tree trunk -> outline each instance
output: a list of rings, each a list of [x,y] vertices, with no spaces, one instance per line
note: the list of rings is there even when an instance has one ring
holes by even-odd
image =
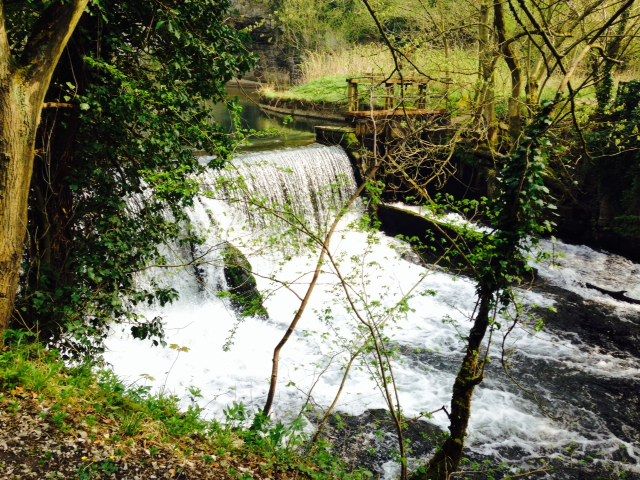
[[[89,1],[87,0],[53,1],[44,9],[35,23],[21,55],[15,57],[9,38],[4,11],[4,2],[0,1],[0,344],[13,314],[15,300],[18,289],[21,262],[24,250],[28,219],[27,214],[30,185],[33,167],[35,140],[45,95],[49,87],[53,72],[64,49]]]
[[[23,253],[27,222],[27,208],[31,175],[33,167],[34,149],[39,108],[33,106],[33,96],[27,87],[14,78],[8,78],[0,86],[0,260],[0,334],[7,328],[12,315],[14,302],[18,287],[21,260]]]
[[[521,68],[515,52],[511,47],[510,43],[506,38],[506,32],[503,3],[499,0],[494,1],[494,25],[500,49],[503,57],[510,71],[511,81],[511,93],[508,101],[509,133],[512,143],[516,144],[522,129],[521,99],[522,87],[522,81]]]
[[[494,76],[496,57],[492,40],[491,29],[489,25],[490,17],[490,12],[489,1],[485,0],[480,7],[480,14],[478,30],[479,66],[479,88],[477,114],[481,120],[480,125],[486,132],[486,136],[489,147],[494,146],[497,141],[497,136],[495,102],[495,81]]]
[[[491,304],[493,297],[493,291],[480,291],[479,298],[479,305],[473,326],[470,332],[465,356],[460,369],[454,383],[449,417],[450,421],[449,431],[450,435],[436,452],[424,470],[416,472],[412,477],[413,480],[448,480],[451,474],[456,471],[462,457],[465,438],[470,415],[472,398],[475,387],[481,382],[484,368],[483,358],[481,352],[481,345],[489,325]]]

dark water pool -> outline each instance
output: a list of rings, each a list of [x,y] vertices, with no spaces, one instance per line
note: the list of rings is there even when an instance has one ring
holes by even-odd
[[[228,97],[238,102],[243,108],[241,116],[241,121],[244,128],[267,133],[251,137],[249,145],[243,146],[242,150],[268,150],[289,147],[304,146],[315,142],[314,126],[319,125],[326,125],[328,120],[314,119],[303,117],[294,117],[268,112],[261,108],[259,104],[259,95],[255,88],[232,85],[228,87]],[[234,129],[229,112],[224,104],[217,104],[212,107],[214,116],[229,130]]]

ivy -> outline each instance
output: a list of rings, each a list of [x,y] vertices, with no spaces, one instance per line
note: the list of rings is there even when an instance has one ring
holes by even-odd
[[[496,230],[485,234],[479,246],[471,252],[469,257],[474,269],[479,289],[488,292],[497,292],[499,302],[506,306],[510,300],[509,286],[518,282],[531,270],[527,262],[532,243],[541,235],[550,231],[554,225],[549,219],[550,215],[556,208],[552,201],[549,190],[544,184],[544,175],[551,148],[551,143],[546,135],[555,102],[546,102],[537,116],[535,122],[528,126],[514,151],[501,170],[498,180],[499,189],[495,200],[490,204],[487,217]]]
[[[145,324],[135,312],[138,304],[166,304],[177,299],[177,292],[153,277],[145,286],[136,281],[136,273],[153,264],[166,264],[161,248],[165,244],[198,242],[184,225],[189,222],[185,212],[199,192],[198,175],[208,168],[221,166],[242,138],[242,132],[229,133],[210,116],[210,102],[225,102],[225,82],[246,72],[254,62],[244,35],[225,22],[230,3],[226,0],[187,0],[158,3],[141,1],[121,2],[102,0],[93,4],[74,35],[53,79],[47,101],[70,102],[78,108],[45,114],[41,137],[53,139],[40,147],[47,152],[35,171],[30,224],[31,247],[26,258],[19,312],[47,338],[65,338],[71,346],[85,352],[99,349],[112,322],[132,322],[134,335],[158,342],[163,333],[158,318]],[[217,159],[208,166],[199,164],[196,152],[206,152]]]
[[[597,179],[598,194],[600,198],[608,197],[612,208],[619,215],[609,224],[601,225],[601,227],[608,228],[623,236],[634,236],[640,228],[640,157],[637,153],[640,149],[640,81],[631,81],[620,84],[614,104],[608,110],[597,117],[597,122],[593,122],[593,126],[587,133],[588,145],[592,154],[592,159],[587,169],[586,175]]]

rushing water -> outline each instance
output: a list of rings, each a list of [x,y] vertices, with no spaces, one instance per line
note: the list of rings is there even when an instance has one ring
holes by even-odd
[[[223,192],[228,203],[231,201],[253,228],[270,224],[279,219],[300,223],[309,223],[313,230],[328,226],[333,213],[341,208],[348,200],[355,190],[355,180],[349,159],[341,148],[312,145],[304,148],[251,153],[243,155],[236,160],[232,168],[232,178],[241,178],[240,185],[232,182],[230,186],[223,185]],[[209,180],[213,186],[220,175],[215,174]]]
[[[209,417],[221,417],[225,407],[237,401],[256,409],[262,407],[268,386],[272,351],[294,315],[317,262],[317,248],[292,251],[272,242],[275,236],[288,234],[281,218],[306,217],[305,228],[322,232],[341,202],[356,189],[348,158],[340,148],[314,147],[245,155],[234,163],[247,180],[242,196],[228,187],[201,198],[190,214],[195,225],[209,239],[198,254],[204,256],[204,290],[189,269],[155,273],[181,292],[180,301],[164,309],[145,312],[164,317],[168,348],[155,348],[133,339],[124,332],[111,336],[105,356],[117,374],[130,383],[147,383],[157,391],[173,393],[188,401],[198,401]],[[533,466],[549,463],[563,467],[546,478],[585,478],[586,472],[599,471],[601,478],[616,478],[615,469],[630,470],[629,478],[640,478],[640,351],[640,306],[618,301],[585,286],[587,282],[640,298],[639,266],[621,257],[545,239],[539,247],[549,253],[548,259],[536,265],[540,277],[531,287],[516,290],[523,306],[520,324],[502,341],[514,313],[505,314],[491,347],[494,360],[475,394],[468,441],[470,456]],[[332,403],[349,357],[363,342],[361,325],[349,307],[337,273],[348,283],[352,299],[367,318],[378,322],[399,354],[392,362],[403,412],[412,418],[448,405],[476,298],[473,281],[415,261],[406,244],[380,233],[363,231],[356,227],[360,215],[356,208],[342,220],[330,248],[336,266],[324,264],[317,288],[295,334],[283,349],[275,415],[285,419],[297,416],[308,402],[319,411]],[[356,462],[367,462],[387,479],[394,477],[393,442],[388,435],[374,435],[370,422],[376,411],[385,407],[385,401],[371,374],[370,360],[364,355],[351,372],[337,408],[354,426],[349,450]],[[239,318],[227,302],[216,295],[225,285],[218,245],[228,239],[249,257],[270,319]],[[428,431],[447,428],[447,416],[440,410],[426,423],[411,424],[413,430]],[[434,443],[416,436],[413,456],[427,458]],[[205,182],[214,190],[221,177],[214,174]],[[190,400],[190,386],[199,388],[203,397]],[[256,221],[250,209],[256,203],[263,221]],[[505,369],[500,365],[503,344]],[[377,455],[370,455],[371,447],[379,448]],[[256,197],[250,202],[246,192]]]

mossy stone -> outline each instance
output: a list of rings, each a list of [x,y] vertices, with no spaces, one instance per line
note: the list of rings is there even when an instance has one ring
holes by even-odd
[[[241,316],[255,316],[264,318],[268,318],[268,313],[263,304],[263,298],[257,287],[256,281],[252,273],[252,268],[250,262],[239,249],[226,241],[222,250],[222,256],[224,263],[224,274],[228,288],[228,296],[233,307],[239,312]]]

